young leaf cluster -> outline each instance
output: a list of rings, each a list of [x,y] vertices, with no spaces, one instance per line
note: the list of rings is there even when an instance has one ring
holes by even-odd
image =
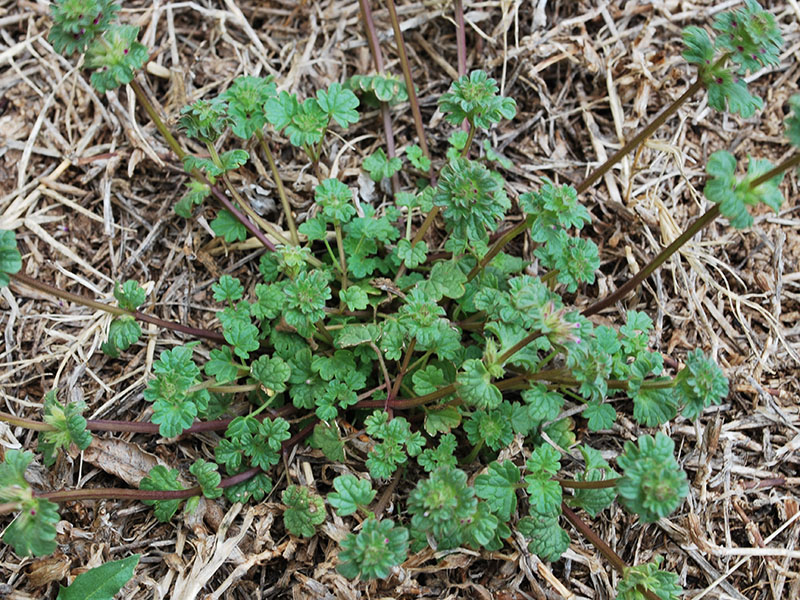
[[[749,92],[743,77],[746,72],[754,72],[764,67],[778,65],[782,38],[773,15],[762,8],[756,0],[746,0],[743,7],[719,14],[714,21],[713,27],[717,34],[713,39],[703,28],[691,26],[684,29],[683,38],[686,49],[683,53],[684,59],[698,66],[698,75],[708,92],[708,105],[722,112],[728,110],[746,119],[764,106],[762,100]]]

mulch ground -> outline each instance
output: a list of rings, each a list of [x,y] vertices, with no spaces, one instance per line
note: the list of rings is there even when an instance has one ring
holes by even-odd
[[[667,427],[692,484],[689,498],[672,518],[647,526],[615,507],[604,511],[591,525],[631,565],[665,554],[665,566],[678,574],[689,598],[775,600],[800,597],[799,501],[800,245],[796,174],[790,172],[782,185],[788,200],[778,215],[759,208],[753,229],[738,233],[721,221],[704,230],[623,306],[649,312],[656,324],[652,347],[678,360],[696,346],[715,356],[731,380],[731,396],[693,424],[680,418]],[[110,300],[115,280],[138,279],[150,292],[150,313],[196,326],[214,326],[210,285],[224,272],[245,278],[257,271],[258,244],[225,247],[211,237],[212,203],[200,218],[186,222],[171,211],[186,178],[147,117],[124,88],[98,97],[73,62],[56,55],[45,38],[50,25],[46,2],[0,1],[0,229],[15,229],[27,274],[77,293]],[[196,513],[161,525],[144,504],[112,501],[65,504],[59,529],[61,548],[52,558],[22,560],[0,545],[0,599],[55,598],[59,580],[106,561],[142,552],[141,564],[121,598],[412,598],[613,598],[617,574],[578,533],[563,560],[546,565],[528,553],[521,537],[494,554],[465,550],[415,555],[388,581],[353,583],[335,572],[337,541],[347,533],[347,524],[332,516],[312,541],[289,538],[283,528],[278,495],[257,506],[233,507],[223,502],[203,502]],[[468,69],[485,68],[518,103],[517,118],[492,130],[491,144],[515,164],[507,174],[511,196],[536,188],[541,177],[575,183],[691,84],[695,73],[681,57],[681,29],[690,24],[710,26],[714,15],[734,2],[598,2],[492,0],[466,3]],[[307,96],[332,81],[371,71],[371,60],[355,0],[280,1],[222,0],[197,2],[125,2],[122,19],[141,26],[143,40],[155,55],[140,80],[173,123],[183,104],[222,91],[239,74],[274,74],[280,87]],[[717,149],[779,161],[793,151],[782,134],[789,96],[797,91],[800,4],[769,2],[786,39],[780,67],[748,78],[766,105],[752,120],[718,114],[699,93],[644,146],[582,197],[595,219],[586,233],[600,246],[602,261],[599,279],[572,299],[579,308],[615,289],[703,211],[704,160]],[[61,397],[85,400],[93,418],[148,420],[142,393],[156,353],[181,341],[178,335],[153,329],[119,361],[99,352],[109,317],[14,285],[0,294],[4,346],[0,352],[0,403],[5,411],[37,419],[42,395],[58,384]],[[34,468],[30,477],[42,488],[134,485],[155,461],[182,468],[214,446],[210,434],[172,444],[139,434],[97,440],[85,454],[61,457],[54,469]],[[397,3],[433,154],[442,155],[452,127],[443,122],[435,101],[458,74],[452,3],[435,0]],[[348,134],[349,146],[334,138],[330,150],[340,177],[356,181],[362,158],[384,144],[380,114],[373,110]],[[274,135],[292,205],[301,219],[311,207],[316,176],[286,142]],[[300,448],[287,461],[293,476],[327,490],[334,475],[316,450]],[[277,222],[272,183],[249,165],[235,179],[241,191]],[[612,431],[591,437],[592,446],[615,453],[640,431],[623,413]],[[389,73],[401,74],[387,11],[372,3]],[[393,128],[400,147],[416,140],[407,105],[392,109]],[[0,424],[0,446],[34,447],[33,433]],[[388,500],[389,511],[401,510],[412,483],[398,485]],[[604,312],[598,320],[619,324],[622,306]],[[531,244],[523,239],[514,251],[530,257]]]

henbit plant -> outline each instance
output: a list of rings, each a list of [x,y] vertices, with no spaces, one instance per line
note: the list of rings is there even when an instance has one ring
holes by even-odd
[[[500,96],[496,82],[480,70],[456,80],[438,103],[447,123],[469,126],[452,134],[445,157],[432,159],[421,147],[410,146],[405,155],[416,171],[438,170],[416,188],[399,189],[381,209],[355,202],[352,189],[340,179],[321,179],[314,192],[316,212],[286,241],[260,257],[258,283],[223,275],[212,289],[222,333],[185,328],[177,330],[218,343],[200,366],[196,341],[162,351],[143,396],[152,406],[151,423],[84,420],[80,402],[58,403],[55,389],[45,397],[42,422],[0,413],[2,421],[40,431],[40,449],[47,465],[69,446],[88,447],[91,431],[127,431],[171,437],[212,430],[225,433],[213,451],[215,462],[198,459],[188,469],[199,485],[184,490],[178,480],[179,470],[156,466],[136,490],[105,489],[44,492],[32,490],[23,475],[34,454],[9,449],[0,468],[0,511],[20,510],[3,537],[19,554],[43,555],[56,548],[57,501],[103,498],[138,499],[153,505],[156,518],[168,522],[186,498],[226,496],[230,501],[259,501],[274,489],[270,473],[286,449],[306,438],[332,461],[362,466],[369,479],[346,472],[335,478],[326,499],[307,486],[290,483],[281,494],[286,531],[309,538],[326,518],[325,502],[341,517],[364,517],[360,530],[342,540],[339,569],[346,577],[389,577],[411,552],[427,547],[499,550],[514,529],[530,540],[529,549],[545,560],[558,560],[570,543],[562,515],[624,575],[618,587],[619,598],[678,598],[677,579],[654,562],[629,568],[571,508],[596,516],[615,501],[648,523],[673,513],[688,493],[688,480],[674,457],[674,443],[662,431],[627,442],[614,467],[588,444],[576,445],[572,415],[581,412],[590,432],[610,429],[622,409],[643,427],[659,427],[680,415],[691,420],[728,395],[728,382],[719,367],[698,349],[687,354],[683,368],[669,378],[662,355],[649,349],[652,319],[633,309],[619,328],[594,324],[586,317],[622,297],[629,284],[580,312],[570,307],[574,292],[589,290],[599,266],[598,247],[580,234],[592,217],[577,197],[615,162],[606,163],[575,188],[544,179],[539,189],[510,199],[495,152],[469,158],[481,133],[516,113],[514,100]],[[181,128],[206,146],[208,158],[175,152],[197,179],[177,210],[187,216],[220,177],[238,204],[247,209],[226,174],[249,160],[247,149],[218,150],[217,143],[228,128],[240,139],[256,138],[270,161],[264,129],[268,123],[304,152],[318,173],[326,157],[325,134],[332,122],[345,129],[358,119],[356,95],[336,82],[304,101],[277,89],[269,78],[242,77],[216,98],[198,100],[182,111]],[[705,84],[739,113],[760,103],[744,99],[741,80],[725,80],[728,60],[744,69],[775,63],[778,34],[771,16],[749,1],[746,8],[716,19],[715,28],[727,38],[712,45],[703,29],[686,30],[687,61],[703,56],[695,91]],[[799,162],[797,153],[778,167],[753,159],[747,176],[737,181],[733,157],[717,152],[710,157],[705,195],[737,228],[752,222],[745,205],[780,206],[779,175]],[[55,289],[18,273],[22,263],[11,232],[0,232],[0,284],[10,280],[115,314],[104,351],[114,359],[139,342],[138,319],[178,328],[137,311],[147,296],[135,281],[115,286],[116,308]],[[66,51],[109,43],[111,3],[83,2],[93,10],[77,14],[77,0],[56,2],[54,36],[73,36],[87,15],[105,25]],[[385,500],[376,501],[376,486],[420,475],[395,521],[381,517]],[[530,231],[542,276],[528,275],[529,262],[501,250],[522,231]],[[377,151],[363,165],[375,180],[392,177],[403,160]],[[365,456],[340,438],[336,424],[344,418],[360,427],[372,443]],[[248,235],[236,219],[219,215],[214,232],[231,242]],[[439,213],[447,235],[441,249],[429,247],[423,237]],[[492,237],[515,203],[523,214],[522,224]],[[525,440],[521,461],[497,458],[515,440]],[[642,271],[651,272],[682,245],[673,243]],[[789,140],[800,143],[800,116],[787,120]],[[573,478],[561,477],[563,458],[582,465]],[[681,237],[683,244],[710,219],[704,216]],[[415,96],[406,61],[402,61],[409,100]],[[415,234],[413,215],[427,215]],[[112,75],[124,83],[128,71],[120,68]],[[630,402],[611,404],[618,393]]]

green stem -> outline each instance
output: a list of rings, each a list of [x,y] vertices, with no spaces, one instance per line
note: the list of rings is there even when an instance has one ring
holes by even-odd
[[[341,288],[343,292],[348,288],[348,282],[346,261],[345,250],[344,252],[342,229],[338,221],[339,220],[334,220],[334,227],[336,238],[339,260],[342,277]]]
[[[753,180],[749,184],[749,189],[752,190],[773,178],[796,166],[800,165],[800,153],[795,153],[787,159],[762,175]]]
[[[71,302],[99,310],[117,316],[130,316],[140,321],[150,323],[162,328],[180,332],[194,337],[198,337],[221,343],[225,343],[224,337],[218,333],[203,329],[195,328],[164,320],[136,311],[129,311],[118,307],[112,306],[75,294],[65,291],[39,281],[21,273],[11,274],[10,278],[25,286]]]
[[[598,536],[566,503],[562,502],[562,513],[573,526],[604,556],[619,573],[624,574],[627,565],[620,556],[615,553],[612,548]],[[637,589],[643,596],[649,600],[660,600],[658,596],[650,591],[638,586]]]
[[[0,411],[0,421],[14,427],[21,427],[29,430],[42,432],[55,431],[56,427],[47,423],[14,415]]]
[[[260,130],[256,132],[256,136],[268,162],[278,193],[290,233],[290,235],[293,245],[299,245],[299,240],[296,223],[289,203],[288,198],[273,155],[266,140]]]
[[[541,331],[532,332],[526,336],[505,352],[501,356],[497,358],[497,364],[502,365],[513,355],[524,348],[533,341],[544,335]]]
[[[206,140],[205,143],[213,162],[217,168],[223,171],[221,176],[226,188],[234,199],[243,209],[248,216],[264,231],[268,233],[280,241],[288,244],[288,240],[278,231],[256,213],[233,185],[228,175],[224,170],[222,162],[216,149],[210,141]]]
[[[84,500],[136,500],[140,501],[151,500],[167,500],[184,499],[202,494],[202,489],[199,485],[183,490],[147,490],[124,488],[103,488],[68,490],[62,490],[51,492],[34,492],[34,496],[59,503]],[[258,467],[253,467],[243,472],[221,480],[219,487],[224,489],[250,479],[262,470]]]
[[[484,439],[480,438],[478,442],[472,449],[468,455],[459,460],[459,464],[466,465],[471,464],[475,460],[485,444]]]
[[[435,205],[427,215],[420,228],[419,228],[411,242],[412,249],[416,244],[422,240],[427,231],[434,222],[437,215],[439,215],[440,207]],[[394,280],[395,283],[405,274],[406,270],[405,264],[403,262],[400,266]]]
[[[191,173],[192,177],[208,186],[211,193],[238,221],[244,225],[246,229],[268,249],[272,251],[276,250],[275,244],[268,239],[261,230],[256,227],[221,191],[218,187],[212,184],[204,174],[197,169],[193,169]]]
[[[557,269],[552,269],[540,278],[541,282],[547,285],[557,277],[559,270]]]
[[[174,153],[178,156],[179,160],[183,161],[187,154],[171,133],[157,112],[139,83],[134,78],[130,84],[137,98]],[[211,192],[223,205],[230,212],[268,249],[274,251],[276,246],[266,238],[263,233],[250,222],[230,201],[216,186],[211,183],[205,175],[195,168],[191,173],[192,177],[208,186]]]
[[[150,434],[155,435],[159,433],[159,426],[155,423],[98,419],[88,419],[86,426],[87,431]],[[16,416],[0,411],[0,422],[4,422],[10,425],[22,427],[34,431],[55,431],[57,428],[47,423]],[[224,431],[229,425],[233,418],[227,418],[214,420],[197,422],[183,431],[181,435],[212,431]],[[273,418],[285,415],[295,410],[292,404],[275,409],[269,409]]]
[[[67,490],[62,490],[51,492],[33,492],[35,497],[49,500],[53,502],[64,502],[99,499],[146,500],[168,500],[183,499],[203,494],[200,485],[184,490],[141,490],[126,488],[106,488]],[[245,481],[249,480],[262,471],[261,467],[253,467],[236,475],[221,480],[219,487],[224,489]],[[318,420],[314,419],[309,425],[286,441],[281,444],[284,452],[309,435]]]
[[[580,194],[588,189],[626,155],[651,135],[690,98],[703,86],[702,81],[698,78],[685,92],[651,122],[641,130],[628,142],[577,186],[576,191]],[[500,238],[481,261],[469,274],[468,281],[473,279],[503,248],[509,242],[529,227],[528,218]]]
[[[461,157],[464,158],[468,157],[471,145],[474,139],[476,128],[472,120],[468,120],[468,137],[463,150],[462,149]]]
[[[562,488],[575,489],[599,489],[614,488],[620,480],[622,478],[614,478],[606,480],[594,481],[581,481],[558,478],[554,478],[554,481],[558,482]]]
[[[391,390],[387,397],[387,401],[390,402],[394,400],[399,392],[400,386],[405,374],[407,371],[409,362],[416,345],[416,338],[413,338],[410,343],[403,360],[400,370],[392,387],[387,386],[387,389]]]
[[[165,139],[172,150],[178,156],[179,160],[183,161],[187,154],[169,130],[164,122],[149,99],[146,93],[139,83],[134,79],[129,83],[140,103],[147,113],[153,123]]]
[[[463,0],[454,0],[454,8],[456,24],[457,59],[458,71],[459,76],[466,75],[466,57],[467,53],[466,44],[465,26],[463,4]]]
[[[382,54],[372,14],[369,0],[359,0],[362,18],[365,25],[365,29],[369,46],[371,51],[376,72],[380,75],[384,75],[384,67]],[[396,157],[396,151],[390,111],[388,103],[381,101],[380,106],[386,142],[387,156],[390,159]],[[399,190],[399,178],[396,172],[391,176],[391,182],[394,194]]]
[[[393,0],[387,0],[387,5],[390,14],[395,40],[407,90],[409,101],[419,143],[425,157],[430,159],[430,155],[425,135],[424,127],[413,81],[410,67],[398,18]],[[431,176],[431,185],[435,184]],[[431,175],[433,171],[428,171]]]
[[[316,328],[322,337],[328,344],[333,345],[334,340],[332,336],[326,328],[322,321],[318,321],[314,324]]]
[[[332,263],[340,273],[342,273],[341,269],[342,269],[341,265],[337,258],[336,254],[333,251],[327,239],[323,238],[323,242],[326,248]],[[340,309],[341,311],[341,306]]]
[[[695,81],[685,92],[622,147],[599,167],[592,172],[587,178],[576,187],[579,195],[588,189],[626,155],[661,127],[666,121],[672,115],[703,86],[702,80],[698,77]]]
[[[169,500],[184,499],[202,494],[202,489],[199,485],[188,489],[180,490],[146,490],[127,488],[104,488],[65,490],[50,492],[34,492],[35,497],[49,500],[53,502],[60,503],[84,500],[136,500],[140,501],[151,500]],[[262,470],[258,467],[253,467],[243,472],[221,480],[219,487],[223,489],[251,479]]]
[[[420,146],[424,156],[430,160],[430,154],[426,139],[424,126],[414,85],[409,62],[394,2],[393,0],[387,0],[387,7],[389,11],[394,35],[408,96],[409,102],[416,131]],[[414,237],[411,243],[412,248],[421,240],[434,221],[439,212],[439,207],[435,206],[427,215],[420,229]],[[398,281],[406,271],[405,265],[402,263],[393,281]],[[436,180],[431,162],[429,173],[430,184],[434,187]]]
[[[613,293],[605,298],[596,302],[585,309],[582,314],[588,316],[595,314],[627,295],[676,252],[697,233],[715,219],[720,213],[720,208],[718,204],[714,204],[683,233],[664,249],[642,269]],[[787,159],[767,172],[750,182],[748,188],[752,190],[788,170],[800,164],[800,153],[795,153]]]
[[[481,272],[506,245],[518,235],[524,232],[532,225],[534,220],[533,216],[529,216],[500,237],[481,260],[469,273],[467,277],[467,282],[472,281],[477,274]]]
[[[448,395],[456,392],[459,384],[455,383],[451,383],[434,392],[423,396],[393,400],[389,405],[389,408],[400,410],[405,410],[428,404],[432,404]],[[524,389],[529,386],[529,381],[535,380],[536,376],[524,375],[520,375],[498,382],[494,385],[500,390],[517,389]],[[355,409],[378,408],[382,408],[386,402],[378,400],[364,400],[353,406]]]
[[[567,504],[562,502],[562,512],[569,522],[589,541],[600,551],[616,570],[622,573],[627,566],[625,562],[581,519],[571,509]]]
[[[380,349],[374,342],[370,342],[369,345],[373,350],[376,353],[382,373],[384,378],[384,382],[387,390],[391,388],[391,383],[388,371]],[[384,407],[384,411],[388,409],[388,402],[391,396],[387,395],[386,404]]]
[[[592,304],[581,312],[586,317],[597,313],[621,299],[632,291],[697,233],[716,218],[720,213],[719,205],[715,204],[700,217],[666,248],[662,251],[643,268],[613,293],[603,299]]]

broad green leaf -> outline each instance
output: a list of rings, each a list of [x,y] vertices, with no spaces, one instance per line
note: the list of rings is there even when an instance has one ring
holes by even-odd
[[[402,160],[397,157],[388,158],[383,149],[379,148],[376,152],[365,158],[362,164],[363,168],[368,172],[373,181],[378,182],[386,178],[390,178],[402,168]]]
[[[101,348],[105,354],[113,358],[118,358],[120,350],[126,350],[141,337],[142,331],[140,326],[134,317],[126,315],[122,315],[115,318],[110,322],[108,340],[102,344]]]
[[[467,405],[480,409],[487,409],[496,408],[502,400],[502,395],[499,389],[491,383],[491,375],[481,360],[475,359],[469,359],[463,363],[462,370],[457,377],[457,382],[459,383],[458,394]]]
[[[238,279],[227,275],[222,275],[219,279],[218,283],[213,284],[212,287],[214,300],[218,302],[235,302],[243,298],[244,288]]]
[[[358,112],[355,110],[359,104],[358,99],[352,91],[345,89],[337,81],[329,85],[327,90],[317,90],[317,101],[322,111],[326,112],[329,118],[334,120],[338,125],[344,129],[357,122],[359,118]]]
[[[350,474],[345,474],[337,477],[333,480],[333,484],[336,491],[328,494],[327,499],[328,503],[334,508],[339,516],[347,516],[355,513],[359,507],[367,507],[372,501],[376,495],[376,491],[372,489],[370,482],[364,479],[360,479]]]
[[[457,464],[457,459],[454,453],[457,447],[458,442],[452,433],[447,433],[439,439],[439,444],[435,449],[431,448],[427,448],[420,453],[417,458],[418,464],[424,468],[426,472],[431,472],[442,466],[449,467],[455,467]]]
[[[146,294],[144,289],[134,280],[128,280],[120,286],[119,282],[115,282],[114,295],[118,302],[120,307],[126,310],[134,311],[145,302]]]
[[[421,148],[417,145],[411,145],[406,148],[406,155],[413,166],[423,172],[428,172],[431,167],[431,159],[425,156]]]
[[[240,222],[236,218],[230,211],[222,209],[217,216],[210,224],[212,229],[216,235],[224,238],[226,242],[231,243],[238,241],[244,241],[247,237],[247,228]]]
[[[340,290],[339,295],[341,301],[345,303],[348,309],[352,311],[366,309],[369,303],[369,299],[367,293],[361,287],[355,286],[351,286],[344,290]]]
[[[461,422],[461,414],[456,407],[444,407],[426,411],[425,418],[424,427],[427,433],[432,436],[440,432],[445,433],[449,433],[451,429],[457,427]]]
[[[77,576],[73,582],[67,587],[59,586],[58,600],[111,600],[133,576],[141,555],[135,554],[127,558],[108,562],[103,564]]]
[[[157,465],[150,470],[147,477],[142,479],[139,486],[141,490],[158,490],[162,491],[173,490],[182,490],[183,488],[178,481],[178,469],[168,469],[161,465]],[[154,506],[154,513],[157,519],[162,522],[168,522],[178,509],[182,501],[181,499],[174,499],[172,500],[143,500],[144,504]]]
[[[345,458],[344,448],[344,444],[340,438],[335,427],[323,422],[315,425],[310,441],[310,446],[320,449],[327,459],[334,462],[344,462]]]
[[[593,518],[603,510],[612,504],[616,497],[616,489],[612,488],[584,489],[574,489],[574,495],[569,500],[570,505],[582,508]],[[600,452],[583,444],[579,449],[583,455],[586,465],[584,472],[576,474],[576,481],[599,481],[613,479],[619,476],[602,456]]]
[[[479,475],[475,480],[474,484],[476,495],[486,500],[492,511],[503,521],[509,521],[517,506],[516,489],[521,477],[520,469],[510,461],[505,459],[502,464],[495,461],[489,464],[488,473]]]
[[[15,235],[14,231],[0,230],[0,287],[8,286],[9,280],[9,275],[17,272],[22,268],[21,255],[17,249]]]
[[[190,473],[196,477],[201,488],[204,496],[211,499],[219,497],[223,494],[223,490],[219,486],[221,480],[221,476],[218,472],[218,465],[206,461],[202,459],[197,459],[189,468]]]
[[[553,562],[559,559],[564,552],[568,549],[570,540],[568,533],[558,524],[558,517],[550,514],[541,514],[532,510],[531,515],[520,520],[518,524],[519,531],[527,538],[532,540],[528,546],[529,550],[544,560]]]
[[[305,486],[290,485],[282,494],[281,499],[287,507],[284,513],[284,523],[287,530],[292,534],[299,537],[312,537],[315,533],[315,527],[325,521],[325,515],[324,500]]]
[[[616,419],[616,411],[609,403],[602,403],[596,400],[592,400],[587,404],[582,413],[583,417],[588,420],[588,426],[591,431],[599,431],[604,429],[608,429],[612,426]]]
[[[235,380],[238,374],[240,367],[233,363],[234,359],[230,346],[223,346],[220,348],[211,350],[209,359],[204,365],[204,371],[206,375],[215,377],[216,383],[221,384],[228,383]]]
[[[272,390],[276,393],[280,393],[286,390],[286,383],[289,379],[291,375],[291,367],[284,360],[277,356],[269,357],[263,355],[251,364],[251,376],[268,389]]]

